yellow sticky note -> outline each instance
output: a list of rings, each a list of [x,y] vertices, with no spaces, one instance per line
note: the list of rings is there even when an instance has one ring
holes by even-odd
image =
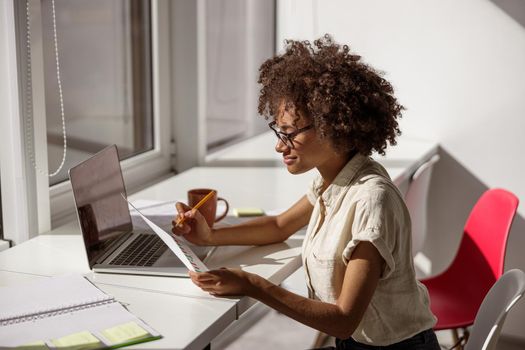
[[[150,333],[138,325],[134,322],[129,322],[124,324],[118,325],[108,329],[102,331],[101,333],[113,344],[118,344],[146,338],[150,336]]]
[[[100,340],[88,331],[83,331],[77,333],[71,334],[51,341],[56,348],[62,349],[73,350],[96,349],[102,347],[103,345]]]
[[[44,341],[34,341],[36,342],[32,342],[21,345],[16,347],[16,349],[21,350],[47,350],[49,349],[46,345]]]
[[[264,211],[262,209],[258,208],[252,208],[246,207],[248,208],[235,208],[234,207],[233,212],[235,216],[242,217],[261,216],[264,215]]]

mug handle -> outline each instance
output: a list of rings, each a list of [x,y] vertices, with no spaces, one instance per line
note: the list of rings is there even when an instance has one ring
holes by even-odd
[[[218,197],[217,199],[217,203],[219,201],[223,201],[226,207],[226,208],[223,214],[217,218],[216,217],[215,222],[219,222],[221,220],[225,218],[229,210],[229,205],[228,201],[221,197]]]

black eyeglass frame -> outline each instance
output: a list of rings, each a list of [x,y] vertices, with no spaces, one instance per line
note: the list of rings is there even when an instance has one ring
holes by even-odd
[[[276,121],[272,121],[272,122],[268,124],[269,128],[274,131],[274,132],[279,140],[288,147],[293,148],[291,149],[295,148],[294,145],[293,141],[294,139],[297,135],[313,128],[314,126],[315,125],[311,124],[307,126],[294,131],[294,132],[289,133],[285,133],[276,129],[275,127],[276,125]]]

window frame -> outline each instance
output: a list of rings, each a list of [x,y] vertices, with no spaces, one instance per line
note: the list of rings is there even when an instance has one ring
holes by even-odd
[[[49,229],[49,217],[46,221],[44,209],[37,211],[39,202],[45,201],[48,196],[42,196],[36,190],[36,181],[35,172],[28,171],[28,158],[25,154],[23,119],[24,112],[21,98],[22,90],[20,77],[24,76],[19,64],[20,56],[17,39],[17,4],[15,0],[0,2],[0,47],[6,54],[0,56],[0,73],[5,79],[0,80],[0,112],[3,117],[0,120],[0,138],[3,144],[0,150],[1,193],[3,203],[10,203],[3,207],[4,238],[11,240],[16,244],[24,241],[36,235],[39,230]],[[41,154],[40,150],[35,156],[38,163]],[[42,207],[46,207],[45,202]]]

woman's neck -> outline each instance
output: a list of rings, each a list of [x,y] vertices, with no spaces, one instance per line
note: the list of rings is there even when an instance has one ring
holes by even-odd
[[[321,165],[317,167],[317,169],[321,175],[323,179],[323,184],[322,189],[321,187],[322,192],[333,182],[339,173],[350,160],[355,156],[357,152],[352,152],[345,155],[334,154],[334,156],[329,158]]]

